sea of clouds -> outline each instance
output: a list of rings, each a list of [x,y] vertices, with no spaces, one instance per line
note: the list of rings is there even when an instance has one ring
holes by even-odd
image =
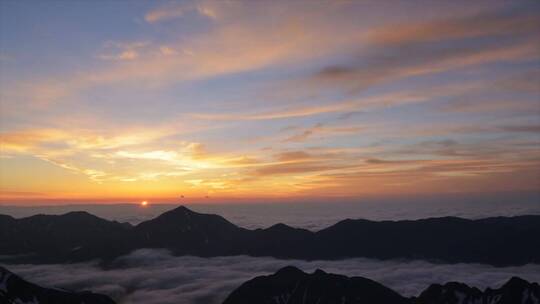
[[[287,265],[293,265],[307,272],[312,272],[317,269],[350,276],[361,276],[375,280],[395,290],[405,296],[417,295],[432,283],[442,283],[450,281],[458,281],[483,289],[487,287],[498,287],[515,275],[530,281],[540,282],[540,265],[527,265],[512,267],[496,267],[478,264],[435,264],[424,261],[402,261],[398,260],[382,261],[371,259],[359,258],[336,261],[314,261],[282,260],[273,258],[240,256],[205,258],[189,256],[172,256],[167,250],[151,249],[140,249],[117,259],[111,268],[104,269],[98,266],[98,262],[72,264],[20,265],[3,265],[10,270],[28,280],[47,287],[58,287],[73,290],[89,290],[109,295],[120,303],[201,304],[214,304],[221,303],[229,293],[246,281],[256,276],[270,274]]]

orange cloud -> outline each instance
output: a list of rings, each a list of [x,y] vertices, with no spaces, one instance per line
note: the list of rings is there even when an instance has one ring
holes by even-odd
[[[145,20],[150,23],[154,23],[179,18],[184,16],[187,14],[194,12],[200,15],[213,19],[217,18],[216,6],[230,5],[231,4],[217,2],[205,1],[199,1],[197,4],[187,3],[167,5],[152,10],[145,15]]]

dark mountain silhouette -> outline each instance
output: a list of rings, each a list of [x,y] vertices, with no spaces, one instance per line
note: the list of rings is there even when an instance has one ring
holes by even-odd
[[[517,303],[524,304],[535,304],[540,303],[540,286],[536,283],[530,283],[520,278],[514,277],[498,289],[494,289],[488,288],[483,292],[474,287],[470,287],[462,283],[452,282],[443,285],[433,284],[427,289],[416,299],[414,299],[416,304],[451,304],[455,303],[472,304],[476,303],[511,304]]]
[[[325,304],[342,304],[359,303],[382,304],[406,304],[410,301],[390,289],[374,281],[359,277],[349,278],[345,276],[326,273],[319,269],[312,274],[308,274],[294,267],[290,266],[281,269],[273,275],[257,277],[245,283],[230,294],[223,304],[279,304],[283,303],[292,304],[312,303]]]
[[[368,279],[359,277],[348,277],[340,275],[324,273],[321,269],[309,274],[289,265],[272,275],[257,277],[243,284],[229,295],[223,304],[301,304],[306,303],[329,304],[465,304],[540,304],[540,286],[536,283],[530,283],[519,278],[512,278],[499,289],[487,289],[483,292],[476,288],[461,283],[453,282],[442,285],[434,284],[427,288],[419,297],[405,298],[394,291],[378,283]]]
[[[360,256],[383,259],[394,258],[401,258],[439,260],[447,262],[475,262],[499,265],[535,263],[540,262],[540,243],[531,241],[540,231],[540,216],[520,216],[516,217],[500,217],[472,220],[450,217],[434,218],[409,221],[386,221],[376,222],[364,220],[345,220],[316,233],[315,247],[312,251],[317,253],[319,258],[332,258]]]
[[[46,304],[114,304],[115,302],[107,296],[90,292],[72,292],[65,290],[58,289],[44,288],[26,281],[2,267],[0,267],[0,303],[11,304],[25,303]]]
[[[196,213],[185,207],[178,207],[151,220],[132,226],[99,218],[85,212],[73,212],[62,215],[40,215],[19,219],[0,215],[0,256],[11,256],[12,262],[69,262],[96,259],[108,261],[139,248],[167,248],[177,255],[219,256],[230,255],[272,256],[280,258],[313,259],[338,259],[350,257],[365,257],[381,259],[401,258],[451,262],[472,262],[496,265],[518,265],[540,262],[540,242],[534,241],[540,233],[540,216],[501,217],[473,220],[450,217],[436,218],[408,221],[392,221],[344,220],[317,233],[280,224],[264,229],[250,230],[238,227],[220,216]]]
[[[154,219],[141,223],[134,228],[134,232],[136,239],[137,247],[162,248],[167,248],[178,254],[193,254],[205,256],[211,256],[229,254],[233,254],[236,247],[237,241],[250,231],[237,227],[219,215],[202,214],[194,212],[185,207],[181,206],[177,208],[164,213]]]
[[[243,242],[243,252],[249,255],[256,256],[271,256],[281,258],[301,257],[306,256],[305,251],[312,242],[313,241],[314,233],[308,230],[291,227],[281,223],[265,229],[257,229],[251,232],[247,241]]]
[[[96,258],[112,258],[129,247],[127,236],[130,234],[131,227],[128,225],[100,218],[85,212],[70,212],[62,215],[37,215],[20,219],[15,219],[8,217],[0,217],[0,251],[2,255],[22,255],[21,260],[36,260],[44,262],[66,262],[86,260]]]

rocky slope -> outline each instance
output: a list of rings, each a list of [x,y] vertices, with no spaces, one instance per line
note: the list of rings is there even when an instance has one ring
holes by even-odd
[[[360,277],[348,277],[340,275],[326,273],[319,269],[310,275],[294,267],[288,266],[271,275],[257,277],[243,284],[229,295],[223,304],[375,304],[529,304],[540,304],[540,286],[515,277],[498,289],[489,288],[484,291],[456,282],[447,283],[443,285],[434,284],[429,287],[417,297],[405,298],[394,291],[374,281]]]
[[[59,289],[45,288],[28,282],[4,268],[0,266],[0,303],[5,304],[114,304],[115,302],[107,296],[90,292],[72,292]]]

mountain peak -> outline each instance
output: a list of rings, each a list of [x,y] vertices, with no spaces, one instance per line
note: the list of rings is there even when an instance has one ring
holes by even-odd
[[[193,211],[187,207],[183,205],[181,205],[171,210],[178,210],[190,212],[195,212]]]
[[[398,304],[411,304],[408,299],[401,296],[394,291],[380,284],[370,280],[358,277],[349,278],[341,275],[329,274],[319,269],[312,274],[308,274],[293,266],[288,266],[278,270],[274,275],[257,277],[243,284],[229,295],[223,304],[280,303],[298,304],[311,303],[327,304],[342,303]]]
[[[14,219],[13,217],[8,215],[0,214],[0,223],[4,222],[8,222],[15,221],[15,217]]]
[[[285,231],[292,230],[296,229],[294,228],[282,223],[277,223],[279,224],[275,224],[266,229],[266,230],[271,231]]]
[[[314,273],[312,274],[317,275],[321,276],[319,275],[324,275],[328,274],[324,271],[320,269],[316,269]]]
[[[537,289],[540,293],[540,287],[537,286],[539,285],[535,283],[531,283],[521,278],[514,276],[507,282],[501,287],[501,289],[512,290],[517,291],[526,289],[531,288],[531,287]]]
[[[134,230],[145,246],[160,247],[167,248],[192,254],[210,250],[209,248],[220,249],[229,247],[228,240],[233,239],[242,229],[229,222],[221,216],[217,215],[198,213],[191,210],[184,206],[179,206],[164,213],[153,219],[141,223],[136,226]]]
[[[100,218],[96,216],[85,211],[73,211],[60,215],[62,217],[68,217],[85,218]]]
[[[164,214],[167,213],[184,214],[196,214],[196,212],[195,212],[183,205],[181,205],[177,207],[164,213]]]
[[[506,283],[502,286],[525,286],[529,284],[527,281],[518,277],[514,276]]]
[[[157,221],[168,220],[186,220],[195,215],[200,215],[200,214],[193,211],[184,206],[179,206],[175,208],[165,212],[150,221],[159,220]]]
[[[279,276],[287,276],[285,277],[294,276],[301,276],[307,274],[298,268],[293,266],[285,266],[277,271],[274,275]]]
[[[74,216],[95,216],[86,211],[80,210],[77,211],[71,211],[66,213],[60,216],[76,215]]]
[[[49,221],[69,221],[67,222],[84,220],[85,221],[100,221],[104,222],[108,221],[104,219],[85,211],[71,211],[66,213],[57,215],[55,214],[38,214],[30,216],[31,217],[22,218],[23,221],[27,220],[34,221],[32,220],[44,221],[42,220]]]
[[[433,284],[420,294],[417,303],[439,303],[443,304],[452,303],[456,303],[454,299],[462,299],[461,303],[491,303],[491,299],[500,299],[496,302],[500,304],[521,303],[538,303],[526,299],[540,299],[540,288],[537,283],[532,283],[517,277],[513,277],[499,289],[488,288],[483,292],[475,287],[470,287],[466,284],[455,282],[450,282],[443,285],[437,284]]]
[[[537,304],[540,297],[540,286],[536,283],[530,283],[520,278],[515,277],[502,287],[498,289],[492,289],[488,288],[483,292],[478,289],[459,282],[450,282],[443,284],[432,284],[417,297],[406,298],[389,288],[375,281],[361,277],[348,277],[343,275],[328,273],[318,269],[313,274],[308,274],[293,266],[287,266],[268,276],[260,276],[246,282],[230,294],[223,304],[281,303],[296,304],[312,303],[325,304],[348,303],[393,304],[470,304],[485,303],[512,304],[516,303]]]

